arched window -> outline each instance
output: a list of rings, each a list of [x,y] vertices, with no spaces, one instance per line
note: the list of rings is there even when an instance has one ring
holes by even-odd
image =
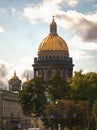
[[[42,59],[44,59],[44,56],[42,56]]]
[[[49,59],[52,59],[52,57],[53,56],[49,55]]]
[[[53,55],[53,59],[55,59],[55,55]]]
[[[46,54],[45,59],[48,59],[48,56]]]
[[[56,58],[59,59],[59,55],[58,54]]]
[[[61,54],[60,59],[63,59],[63,56]]]

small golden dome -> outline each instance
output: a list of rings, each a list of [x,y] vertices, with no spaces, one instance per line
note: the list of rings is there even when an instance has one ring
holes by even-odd
[[[17,75],[16,77],[16,72],[15,70],[14,75],[12,78],[13,79],[18,79]]]
[[[13,85],[17,84],[15,85],[21,84],[21,80],[17,77],[16,72],[15,70],[14,75],[9,81],[8,80],[9,84],[15,84]]]
[[[30,80],[29,79],[27,74],[27,78],[26,81],[22,84],[22,88],[23,90],[26,86],[27,87],[28,84]]]
[[[28,77],[28,74],[26,80],[24,83],[28,83],[30,81]]]
[[[53,19],[50,25],[50,34],[45,38],[44,38],[40,44],[39,49],[38,47],[38,52],[51,50],[58,51],[63,51],[68,52],[68,47],[65,41],[59,36],[58,37],[57,30],[57,26],[55,21],[54,20],[54,16]]]

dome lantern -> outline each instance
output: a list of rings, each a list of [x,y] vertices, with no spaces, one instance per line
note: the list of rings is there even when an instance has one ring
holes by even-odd
[[[54,17],[53,15],[53,19],[50,25],[50,35],[57,35],[57,26],[55,20],[54,22]]]

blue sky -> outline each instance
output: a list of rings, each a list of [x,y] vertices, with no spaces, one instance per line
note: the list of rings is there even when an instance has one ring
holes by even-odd
[[[22,80],[24,80],[28,73],[30,79],[33,75],[33,69],[31,65],[33,64],[33,60],[37,55],[37,51],[40,43],[49,33],[49,27],[50,23],[52,20],[52,16],[55,16],[55,20],[57,24],[58,31],[58,35],[62,37],[66,42],[69,48],[69,54],[73,59],[73,63],[75,64],[74,69],[75,70],[73,71],[82,69],[85,72],[92,71],[97,72],[97,61],[96,63],[97,55],[97,0],[0,0],[0,85],[3,86],[7,86],[7,82],[13,75],[15,69],[18,77]]]

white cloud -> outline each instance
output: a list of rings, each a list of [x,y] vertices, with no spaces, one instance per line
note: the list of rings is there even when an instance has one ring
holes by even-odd
[[[47,2],[47,1],[44,3],[42,3],[36,6],[32,5],[27,5],[27,6],[24,10],[24,11],[23,15],[29,19],[31,23],[33,23],[43,20],[43,19],[46,20],[48,16],[49,18],[54,15],[55,15],[55,11],[56,13],[58,9],[58,6],[53,2]]]
[[[0,27],[0,33],[4,33],[5,31],[3,27],[1,25]]]
[[[62,10],[61,12],[62,5],[66,3],[71,6],[74,6],[78,4],[78,1],[76,0],[72,0],[74,1],[70,0],[68,3],[68,0],[51,0],[53,1],[49,0],[44,0],[43,2],[36,5],[30,4],[29,3],[25,9],[24,7],[24,10],[23,15],[30,20],[31,23],[34,23],[40,21],[40,20],[49,21],[49,18],[53,16],[54,15],[58,14],[62,14],[63,12]]]
[[[0,88],[3,88],[8,87],[8,81],[7,77],[9,69],[10,69],[10,64],[7,63],[7,62],[0,60]]]
[[[78,12],[74,10],[70,10],[66,12],[61,8],[62,3],[72,4],[70,5],[73,6],[74,6],[78,4],[80,2],[76,0],[69,0],[71,1],[63,0],[53,0],[52,2],[49,0],[44,0],[43,3],[37,4],[36,6],[32,5],[27,5],[26,9],[25,7],[23,15],[30,20],[31,23],[40,22],[42,20],[47,22],[51,22],[50,21],[51,16],[56,16],[56,20],[59,25],[69,30],[75,34],[73,35],[77,35],[80,38],[85,41],[97,41],[97,32],[96,34],[97,26],[97,13],[93,13],[86,15]]]
[[[11,11],[12,13],[16,13],[17,12],[16,8],[12,7],[11,6]]]
[[[77,1],[79,0],[70,0],[72,1],[68,1],[68,5],[72,7],[76,6],[76,4],[77,6],[79,2]]]
[[[81,40],[88,41],[97,41],[97,30],[96,32],[97,28],[97,13],[88,15],[85,15],[76,11],[66,11],[68,12],[64,12],[63,14],[56,15],[58,19],[58,23],[61,24],[59,25],[69,30],[74,33],[74,35],[78,36]]]
[[[76,36],[72,38],[72,40],[71,38],[69,42],[70,44],[71,49],[73,46],[73,48],[82,50],[87,51],[85,50],[91,51],[95,51],[93,50],[97,51],[97,44],[94,42],[90,42],[92,43],[88,42],[84,43],[83,41]]]
[[[96,8],[97,10],[97,4],[96,4],[93,6],[95,10]]]
[[[5,13],[6,11],[4,8],[0,7],[0,13]]]
[[[26,69],[22,72],[21,76],[23,80],[21,81],[25,82],[27,78],[30,79],[32,79],[34,77],[33,73],[34,75],[33,70],[31,70],[27,68],[28,69]]]
[[[88,42],[84,43],[84,42],[79,39],[79,38],[75,36],[75,37],[71,39],[67,42],[69,46],[69,52],[71,57],[73,57],[73,63],[75,64],[74,71],[77,70],[81,69],[86,70],[93,71],[97,72],[97,67],[96,67],[97,65],[95,61],[96,61],[97,57],[97,44],[94,42],[90,42],[92,43]]]

